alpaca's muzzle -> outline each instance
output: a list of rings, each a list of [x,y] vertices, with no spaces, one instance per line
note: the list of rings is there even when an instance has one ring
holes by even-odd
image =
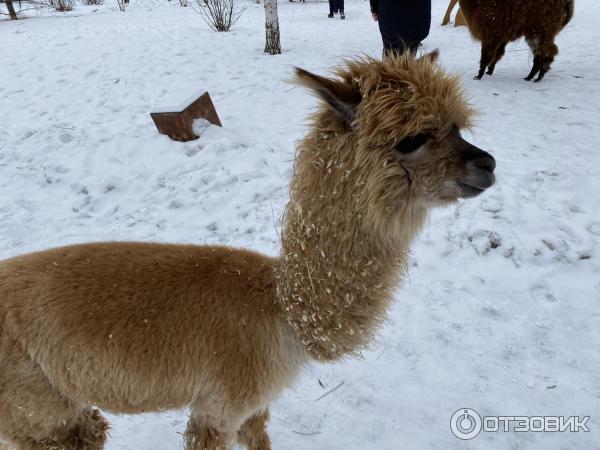
[[[496,161],[490,154],[468,143],[469,147],[465,153],[467,176],[456,180],[460,190],[460,197],[467,198],[474,197],[480,194],[495,183],[495,178],[494,171],[496,167]]]

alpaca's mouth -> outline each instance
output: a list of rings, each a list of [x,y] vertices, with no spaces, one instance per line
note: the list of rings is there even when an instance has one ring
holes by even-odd
[[[456,181],[460,189],[459,197],[464,198],[468,198],[475,197],[482,193],[486,189],[480,187],[469,184],[460,181]]]
[[[456,182],[459,188],[459,197],[464,198],[469,198],[476,197],[494,184],[495,180],[495,176],[491,172],[487,172],[476,177],[468,178],[470,179],[457,180]]]

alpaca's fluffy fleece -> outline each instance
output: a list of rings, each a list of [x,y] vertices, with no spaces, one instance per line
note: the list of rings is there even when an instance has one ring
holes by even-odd
[[[397,286],[406,268],[408,247],[425,220],[426,212],[420,191],[427,183],[436,187],[447,175],[449,166],[454,165],[452,152],[444,152],[409,173],[408,165],[395,163],[392,149],[403,137],[429,132],[435,141],[442,142],[452,129],[469,126],[472,111],[456,78],[448,75],[435,62],[437,53],[417,59],[407,54],[378,60],[367,57],[349,61],[335,70],[336,80],[319,80],[300,71],[299,82],[319,92],[319,83],[340,99],[358,99],[353,120],[334,114],[329,106],[323,106],[312,116],[312,132],[301,142],[296,160],[283,236],[283,260],[279,273],[278,298],[290,321],[310,353],[321,360],[330,360],[360,351],[368,345],[384,316]],[[411,183],[410,174],[423,179],[418,183]]]

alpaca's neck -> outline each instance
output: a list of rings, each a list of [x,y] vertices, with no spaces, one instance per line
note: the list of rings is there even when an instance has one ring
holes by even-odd
[[[362,179],[350,154],[342,154],[327,148],[327,141],[319,143],[309,137],[302,146],[296,162],[290,193],[290,201],[286,210],[281,264],[278,281],[278,299],[288,320],[294,328],[310,354],[319,360],[333,360],[361,350],[370,343],[377,328],[383,319],[406,266],[409,242],[414,235],[415,220],[421,222],[424,217],[415,217],[407,211],[405,219],[408,223],[406,234],[399,230],[397,239],[392,240],[379,234],[365,217],[370,212],[362,210],[359,201]],[[352,143],[348,141],[345,145],[351,153]],[[316,147],[307,149],[307,142]],[[398,224],[402,228],[402,219]]]

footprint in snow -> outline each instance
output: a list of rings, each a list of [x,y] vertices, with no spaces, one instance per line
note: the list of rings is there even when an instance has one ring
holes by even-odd
[[[537,285],[532,288],[530,292],[530,296],[536,303],[543,302],[556,302],[557,300],[552,291],[547,286]]]
[[[502,245],[502,240],[498,233],[493,231],[483,230],[478,230],[471,235],[467,238],[478,255],[484,255],[488,253],[493,249],[496,249]]]
[[[600,237],[600,222],[592,222],[586,227],[587,229],[592,235]]]

